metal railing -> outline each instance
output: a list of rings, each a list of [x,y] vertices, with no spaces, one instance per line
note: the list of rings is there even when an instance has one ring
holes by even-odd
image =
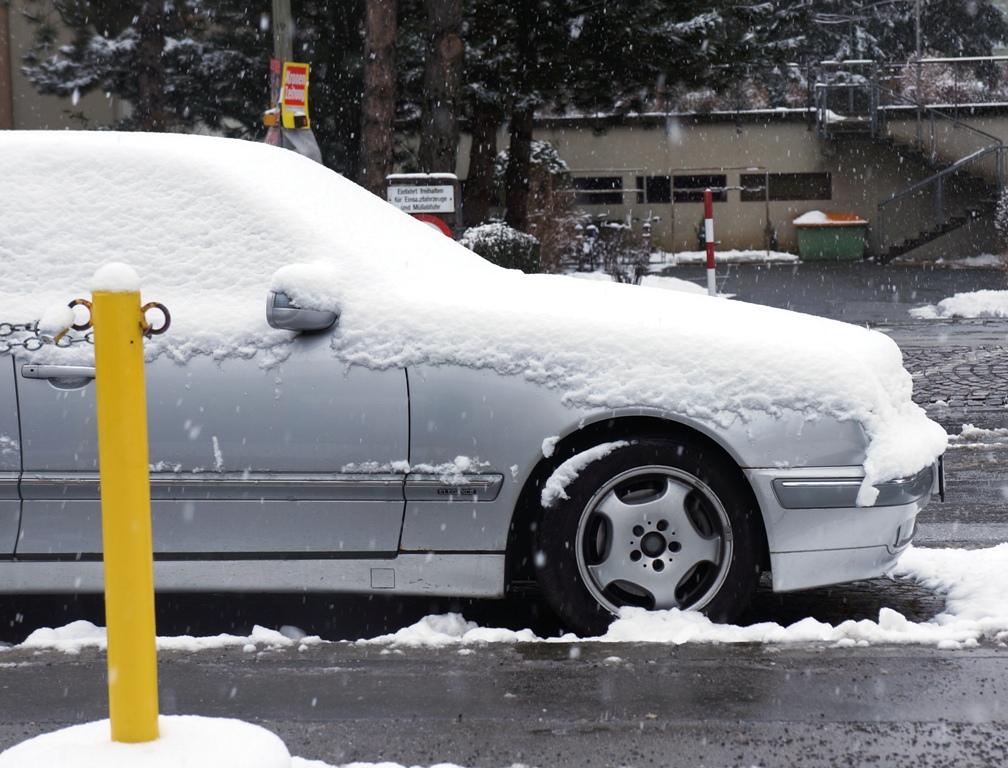
[[[951,163],[985,149],[1002,145],[1000,138],[933,107],[922,104],[909,97],[875,83],[874,87],[876,107],[875,138],[883,134],[911,145],[932,163]],[[915,131],[913,136],[894,134],[893,124],[897,117],[908,118],[914,116]]]
[[[874,251],[884,256],[896,248],[908,249],[953,229],[994,204],[997,195],[1004,184],[1004,148],[1000,142],[961,159],[918,183],[892,195],[878,204],[874,232]]]
[[[990,209],[1004,185],[1004,147],[1000,138],[878,83],[878,70],[873,66],[869,77],[849,72],[843,72],[843,82],[817,83],[815,89],[815,107],[818,136],[827,139],[845,133],[869,134],[874,139],[890,141],[895,150],[907,153],[936,169],[932,175],[878,203],[873,235],[873,250],[884,258],[896,249],[907,250],[969,221],[971,217]]]

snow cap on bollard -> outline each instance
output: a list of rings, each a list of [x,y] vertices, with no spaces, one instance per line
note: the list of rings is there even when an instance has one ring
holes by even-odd
[[[140,292],[140,278],[137,272],[129,265],[117,262],[113,262],[100,267],[93,275],[90,287],[91,292],[118,293]]]

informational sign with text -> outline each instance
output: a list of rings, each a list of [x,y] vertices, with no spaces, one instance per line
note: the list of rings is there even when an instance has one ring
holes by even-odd
[[[446,184],[444,185],[389,185],[387,193],[388,201],[401,210],[410,214],[419,213],[456,213],[455,190],[454,185]]]

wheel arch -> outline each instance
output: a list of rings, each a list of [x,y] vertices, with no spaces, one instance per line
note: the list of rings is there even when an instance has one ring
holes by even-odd
[[[533,556],[534,529],[536,513],[540,507],[540,496],[543,486],[555,470],[566,460],[601,443],[632,439],[651,438],[686,440],[708,451],[736,472],[740,488],[746,493],[754,509],[758,511],[757,522],[761,536],[759,558],[762,568],[767,569],[770,563],[769,548],[763,513],[751,484],[736,459],[724,446],[697,428],[678,422],[651,416],[623,416],[604,419],[587,424],[559,440],[551,456],[542,458],[531,473],[523,487],[512,514],[506,550],[506,577],[508,591],[535,583]]]

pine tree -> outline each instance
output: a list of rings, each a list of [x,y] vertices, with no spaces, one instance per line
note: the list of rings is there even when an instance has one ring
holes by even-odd
[[[696,0],[629,0],[619,3],[602,3],[585,0],[514,0],[505,7],[489,0],[472,0],[466,7],[467,62],[464,105],[474,136],[470,158],[470,183],[467,189],[468,222],[479,223],[488,209],[496,130],[505,119],[510,122],[511,146],[506,198],[508,224],[522,230],[526,225],[532,117],[544,111],[613,114],[662,106],[671,88],[722,87],[738,75],[726,62],[769,63],[789,58],[802,39],[803,0],[776,3]]]
[[[176,0],[175,4],[152,4],[161,11],[160,30],[164,40],[152,50],[160,49],[161,79],[163,129],[171,130],[211,129],[227,136],[256,139],[263,135],[262,114],[268,106],[268,74],[273,45],[269,22],[271,0]],[[151,84],[143,85],[139,73],[152,71],[140,63],[141,20],[147,0],[23,0],[25,13],[35,24],[35,39],[22,67],[38,92],[73,98],[93,91],[116,95],[132,109],[108,127],[124,130],[151,128],[142,122]],[[359,157],[363,43],[362,38],[363,0],[294,0],[293,11],[296,20],[295,57],[312,64],[309,106],[312,124],[326,164],[354,178]],[[58,33],[67,30],[72,42],[57,47]]]
[[[916,17],[917,3],[912,0],[901,2],[870,0],[811,0],[812,23],[809,27],[809,39],[801,54],[807,60],[833,60],[870,59],[880,62],[905,61],[916,53]],[[992,0],[919,0],[920,11],[921,49],[945,56],[989,56],[999,44],[1008,40],[1008,23],[1003,12]]]
[[[207,5],[191,0],[163,5],[137,0],[25,0],[25,12],[36,25],[34,43],[23,61],[23,69],[39,93],[73,97],[95,91],[116,95],[132,107],[132,112],[111,126],[119,129],[188,130],[204,125],[232,136],[248,136],[259,132],[269,54],[264,33],[260,28],[261,12],[237,0]],[[54,42],[61,27],[72,33],[71,44],[57,48]]]

